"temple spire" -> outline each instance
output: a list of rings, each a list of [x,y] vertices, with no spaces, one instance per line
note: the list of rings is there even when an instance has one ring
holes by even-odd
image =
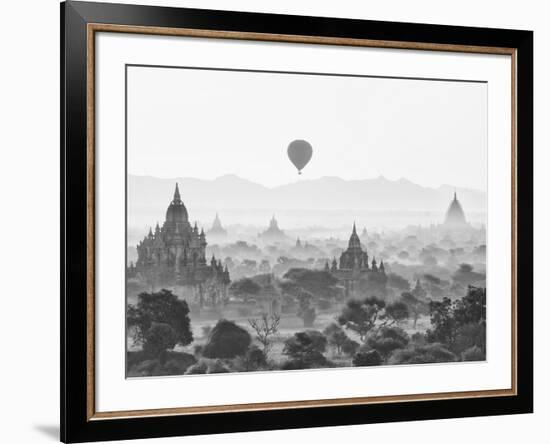
[[[180,202],[181,200],[180,192],[179,190],[179,186],[177,182],[176,185],[173,200],[175,202]]]
[[[348,248],[357,249],[361,249],[361,245],[359,237],[357,234],[355,221],[354,223],[351,236],[350,237],[348,244]]]

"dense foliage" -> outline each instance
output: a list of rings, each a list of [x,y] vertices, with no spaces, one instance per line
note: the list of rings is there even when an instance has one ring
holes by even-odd
[[[321,332],[314,330],[307,330],[305,331],[296,333],[285,342],[283,353],[291,358],[284,368],[288,369],[316,367],[323,366],[327,361],[323,354],[327,346],[327,339]]]
[[[272,310],[269,315],[254,307],[254,314],[238,323],[222,318],[213,326],[201,324],[202,336],[192,347],[192,355],[181,349],[173,350],[177,345],[186,346],[193,342],[187,303],[168,290],[139,294],[137,304],[128,306],[128,324],[134,337],[136,349],[127,353],[128,376],[170,375],[305,369],[342,366],[365,366],[432,363],[462,361],[483,361],[486,356],[486,289],[469,285],[460,298],[443,297],[432,301],[416,288],[396,298],[371,296],[358,299],[349,299],[341,306],[339,315],[321,331],[311,329],[317,315],[314,303],[318,298],[298,283],[309,280],[308,274],[294,270],[281,281],[264,274],[257,279],[241,279],[233,290],[251,295],[268,285],[286,288],[280,299],[287,297],[296,302],[294,314],[303,319],[305,330],[291,333],[280,332],[281,316]],[[416,331],[416,323],[421,316],[423,329]],[[325,322],[330,313],[321,312],[320,318]],[[253,307],[262,303],[261,299],[249,305]],[[424,326],[429,320],[430,326],[426,331]],[[334,305],[343,303],[338,300],[333,300]],[[438,285],[436,277],[432,283]]]
[[[253,280],[248,278],[242,278],[232,283],[230,287],[230,291],[237,296],[242,298],[247,301],[254,297],[258,295],[261,289],[261,286]]]
[[[252,341],[251,336],[245,328],[238,326],[235,322],[223,319],[220,319],[212,330],[206,343],[202,351],[203,356],[209,358],[232,358],[245,354]]]
[[[367,350],[365,351],[360,351],[354,355],[352,362],[353,366],[373,366],[382,365],[383,359],[379,352],[375,350]]]
[[[367,339],[367,345],[372,349],[377,351],[382,357],[384,361],[387,361],[392,352],[399,349],[405,348],[409,342],[409,335],[401,328],[395,326],[391,327],[384,326],[377,330],[376,333],[370,335]]]
[[[361,341],[364,341],[368,333],[377,328],[388,326],[404,321],[409,317],[409,312],[406,304],[399,301],[388,304],[382,299],[374,297],[368,297],[362,300],[352,299],[348,301],[341,314],[338,318],[339,323],[349,329],[356,332],[360,337]]]
[[[338,323],[357,333],[360,337],[361,341],[363,341],[366,335],[374,328],[386,305],[384,300],[374,297],[368,297],[362,300],[352,299],[348,301],[343,309],[341,314],[338,318]]]
[[[469,286],[466,294],[463,298],[453,301],[449,298],[444,298],[440,301],[431,301],[429,306],[432,328],[425,333],[428,342],[445,344],[449,349],[457,353],[473,346],[477,346],[484,351],[485,345],[486,289]]]
[[[428,363],[451,362],[456,360],[456,356],[442,345],[437,343],[422,345],[398,350],[393,354],[389,360],[389,364],[421,364]]]
[[[330,272],[323,270],[314,270],[302,268],[293,268],[283,275],[284,278],[303,290],[313,295],[318,298],[323,298],[328,299],[336,297],[338,295],[339,291],[337,287],[338,280]]]
[[[163,289],[158,292],[150,293],[139,293],[137,305],[128,305],[127,318],[128,326],[133,329],[134,335],[134,342],[138,343],[142,343],[146,342],[148,338],[158,344],[158,329],[161,328],[168,332],[168,327],[172,330],[169,332],[170,340],[165,341],[166,348],[172,348],[177,344],[184,346],[192,342],[193,338],[192,332],[190,327],[189,308],[185,300],[181,300],[169,290]],[[164,325],[164,327],[155,327],[156,332],[150,331],[154,323]],[[154,348],[159,345],[151,345]],[[174,345],[169,346],[174,341]]]
[[[160,361],[164,363],[165,357],[165,351],[168,349],[173,349],[176,344],[177,340],[176,334],[173,328],[169,324],[153,322],[151,326],[145,335],[143,346],[143,350],[146,355],[153,357],[159,357]]]
[[[346,342],[350,340],[341,326],[335,323],[330,323],[323,331],[323,333],[326,337],[329,345],[333,346],[338,354],[342,353],[342,348]]]
[[[417,322],[420,316],[429,313],[429,302],[416,296],[409,292],[405,292],[401,294],[400,301],[406,305],[414,323],[412,328],[416,328]]]

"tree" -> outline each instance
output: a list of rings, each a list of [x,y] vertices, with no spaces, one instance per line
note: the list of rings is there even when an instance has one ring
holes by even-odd
[[[206,374],[208,370],[208,365],[206,361],[204,360],[199,360],[199,361],[187,368],[185,375],[199,374]]]
[[[362,300],[352,299],[347,302],[347,303],[338,319],[339,324],[344,326],[349,329],[356,332],[360,337],[361,341],[364,341],[365,337],[375,326],[385,307],[385,302],[382,300],[375,297],[368,297]]]
[[[229,373],[229,369],[227,367],[221,359],[216,359],[208,365],[208,368],[207,373],[211,374],[222,373]]]
[[[389,360],[389,364],[418,364],[429,363],[452,362],[456,361],[456,356],[441,344],[437,343],[431,343],[433,344],[421,345],[399,350],[393,353]]]
[[[398,327],[389,327],[385,326],[380,328],[377,332],[369,336],[366,343],[373,349],[379,352],[385,362],[386,362],[393,351],[406,347],[409,341],[409,336],[404,330]]]
[[[359,278],[357,285],[357,289],[360,293],[381,296],[385,295],[387,290],[386,289],[388,277],[382,273],[369,273]]]
[[[405,292],[401,294],[400,301],[404,303],[408,308],[409,312],[412,316],[414,322],[413,327],[416,329],[418,318],[423,314],[428,314],[428,303],[416,297],[410,292]]]
[[[267,365],[266,357],[264,351],[259,348],[255,345],[251,345],[247,351],[245,355],[240,358],[240,365],[243,367],[244,371],[252,371],[257,370]]]
[[[305,327],[312,327],[316,316],[316,312],[315,308],[312,303],[312,296],[309,292],[302,291],[298,298],[299,302],[297,316],[302,319]]]
[[[170,324],[153,322],[151,326],[145,335],[143,345],[143,350],[145,354],[153,358],[157,358],[158,357],[161,364],[165,362],[165,353],[167,349],[173,349],[177,342],[176,334]]]
[[[461,273],[471,273],[473,270],[473,266],[469,264],[465,263],[461,263],[463,264],[460,264],[459,269],[458,271]]]
[[[326,349],[327,343],[327,338],[321,332],[314,330],[309,330],[301,332],[295,333],[292,337],[286,340],[282,353],[288,356],[294,361],[292,368],[307,368],[313,366],[319,366],[326,363],[326,359],[323,355]]]
[[[412,294],[416,297],[421,300],[425,299],[427,294],[430,294],[433,299],[440,299],[444,297],[446,289],[449,285],[449,282],[445,281],[438,277],[432,274],[427,273],[422,276],[422,282],[424,289],[419,288],[416,292],[413,290]]]
[[[485,320],[486,316],[486,289],[472,286],[468,286],[468,288],[466,296],[455,302],[454,313],[456,321],[459,325],[464,325],[470,323],[478,323]]]
[[[446,282],[444,281],[440,278],[432,274],[427,273],[423,275],[424,284],[431,284],[440,286],[444,286]]]
[[[206,359],[200,359],[199,361],[187,368],[185,374],[189,375],[194,374],[205,374],[226,373],[230,372],[229,368],[225,365],[223,361],[219,359],[212,360]]]
[[[334,347],[339,355],[341,354],[343,346],[349,338],[348,337],[345,332],[340,325],[335,323],[331,323],[323,330],[323,334],[327,337],[328,344]]]
[[[359,343],[353,340],[348,337],[342,345],[341,349],[343,353],[344,353],[349,356],[353,356],[357,351],[359,349],[360,345]]]
[[[260,273],[270,273],[271,271],[271,266],[268,260],[267,259],[263,259],[260,264],[258,269]]]
[[[230,359],[245,354],[251,342],[251,337],[247,330],[239,326],[234,322],[223,319],[220,319],[211,332],[208,341],[205,345],[202,352],[203,356],[210,358]]]
[[[432,328],[427,331],[426,334],[428,342],[438,342],[450,345],[454,343],[456,328],[455,320],[453,316],[453,312],[452,301],[447,297],[440,301],[430,301],[429,305],[430,317]]]
[[[467,292],[466,296],[453,302],[449,298],[445,298],[441,301],[430,301],[430,317],[432,328],[427,331],[426,335],[428,342],[439,342],[444,344],[457,354],[466,348],[474,345],[485,348],[485,341],[486,293],[484,288],[469,286]]]
[[[337,287],[338,279],[332,275],[329,271],[321,270],[314,270],[303,268],[292,268],[282,277],[289,280],[305,291],[317,297],[328,299],[336,297],[339,291]]]
[[[127,312],[127,319],[129,327],[134,328],[134,342],[143,344],[146,336],[154,323],[165,324],[169,326],[173,331],[176,343],[185,346],[192,342],[193,338],[192,332],[190,327],[189,308],[185,300],[181,300],[169,290],[163,289],[155,293],[142,293],[138,295],[138,300],[137,305],[129,305]],[[159,330],[154,334],[159,334]]]
[[[248,321],[250,325],[256,333],[256,338],[263,348],[263,352],[266,358],[267,357],[271,343],[271,337],[277,334],[280,321],[280,316],[275,314],[269,315],[267,313],[263,313],[259,319],[249,319]]]
[[[473,346],[463,351],[461,355],[462,361],[483,361],[486,359],[486,355],[485,351],[481,349],[482,348],[475,346]]]
[[[410,289],[410,285],[408,280],[399,275],[395,273],[389,273],[387,276],[387,283],[389,287],[395,288],[402,291],[409,291]]]
[[[459,269],[451,276],[455,282],[465,286],[468,285],[475,285],[484,284],[485,280],[485,274],[479,273],[473,271],[473,266],[466,263],[461,263]]]
[[[475,347],[485,353],[486,349],[486,325],[484,321],[480,322],[474,322],[465,324],[458,327],[454,344],[453,345],[453,351],[458,354],[470,348]]]
[[[279,287],[283,293],[285,295],[297,298],[301,291],[301,289],[294,281],[288,280],[283,280],[279,282]]]
[[[281,300],[281,306],[280,308],[282,313],[288,314],[289,313],[296,312],[297,306],[297,299],[288,294],[283,294]]]
[[[409,259],[410,255],[407,251],[403,250],[399,252],[398,257],[400,259],[404,260]]]
[[[352,360],[353,366],[375,366],[383,364],[383,359],[379,352],[375,350],[371,350],[369,351],[361,351],[356,353]]]
[[[385,320],[384,325],[389,326],[402,322],[409,318],[409,312],[408,307],[405,303],[400,301],[396,301],[396,302],[386,305],[384,312],[383,319]]]
[[[230,287],[230,291],[236,295],[242,297],[247,302],[251,299],[258,295],[262,287],[251,279],[247,278],[243,278],[233,282]]]

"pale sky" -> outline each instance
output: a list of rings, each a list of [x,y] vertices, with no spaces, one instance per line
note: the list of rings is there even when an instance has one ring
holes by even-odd
[[[229,173],[270,187],[300,180],[334,176],[349,180],[370,178],[382,175],[389,179],[406,178],[421,185],[435,187],[444,184],[486,190],[487,168],[487,84],[481,83],[447,82],[439,81],[342,77],[161,68],[128,67],[128,173],[139,175],[149,175],[163,178],[188,177],[212,179]],[[287,145],[295,139],[306,139],[313,147],[312,158],[300,177],[287,156]]]

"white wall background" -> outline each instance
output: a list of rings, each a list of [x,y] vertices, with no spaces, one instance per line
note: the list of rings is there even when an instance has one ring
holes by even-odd
[[[24,2],[1,2],[0,7],[0,198],[1,207],[0,230],[2,234],[0,280],[0,442],[33,444],[58,441],[59,375],[59,272],[59,206],[59,3],[52,0],[28,0]],[[259,2],[252,0],[204,0],[158,1],[148,0],[152,4],[399,21],[530,29],[535,30],[535,198],[535,305],[535,414],[529,415],[359,426],[166,439],[134,442],[234,443],[327,442],[400,442],[429,444],[434,443],[494,442],[505,443],[526,442],[539,443],[548,442],[547,419],[550,414],[550,358],[546,348],[548,333],[546,318],[550,308],[550,298],[543,280],[550,237],[550,217],[545,192],[550,185],[550,179],[546,171],[550,163],[550,136],[546,128],[549,114],[550,32],[546,3],[535,0],[465,0],[450,3],[436,0],[387,0],[383,2],[361,2],[350,0],[274,0]]]

